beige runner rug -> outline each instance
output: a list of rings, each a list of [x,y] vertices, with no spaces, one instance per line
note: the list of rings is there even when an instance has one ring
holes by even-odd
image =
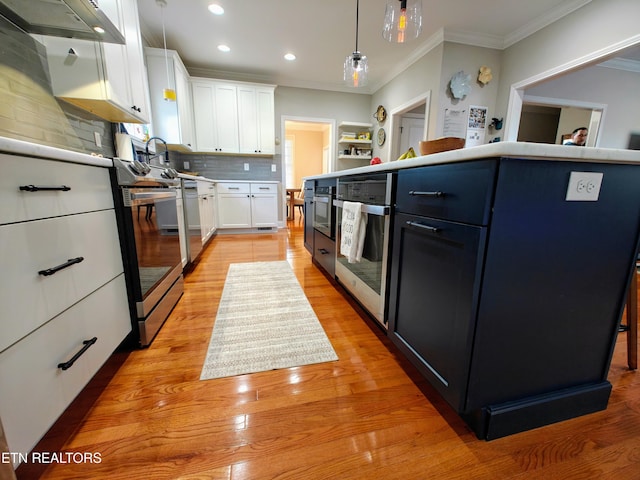
[[[230,264],[200,380],[204,380],[338,360],[337,356],[292,270],[287,261]]]

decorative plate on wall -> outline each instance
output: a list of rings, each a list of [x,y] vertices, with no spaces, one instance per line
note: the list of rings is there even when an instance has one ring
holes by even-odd
[[[381,124],[382,123],[386,120],[386,109],[381,105],[379,105],[374,116],[376,118],[377,122]]]
[[[385,142],[386,138],[386,133],[384,129],[385,128],[380,128],[377,133],[377,142],[378,146],[382,146]]]

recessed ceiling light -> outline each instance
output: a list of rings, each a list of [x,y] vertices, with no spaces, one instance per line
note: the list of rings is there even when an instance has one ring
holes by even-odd
[[[230,50],[231,50],[229,46],[222,44],[220,46],[219,44],[217,48],[222,52],[230,52]]]
[[[292,53],[288,53],[284,55],[284,58],[289,61],[292,61],[296,59],[296,56]]]
[[[221,6],[217,4],[210,4],[208,7],[209,11],[215,15],[220,15],[224,14],[224,8]]]

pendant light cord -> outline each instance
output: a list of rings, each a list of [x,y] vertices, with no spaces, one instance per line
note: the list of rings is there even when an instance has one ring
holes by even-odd
[[[356,35],[355,50],[357,53],[358,49],[358,40],[359,20],[359,0],[357,0],[356,15]]]
[[[168,55],[166,41],[165,25],[164,18],[164,5],[161,5],[161,17],[162,25],[163,41],[165,57],[165,61],[167,81],[167,85],[170,89],[171,88],[171,84],[169,74],[169,68]]]

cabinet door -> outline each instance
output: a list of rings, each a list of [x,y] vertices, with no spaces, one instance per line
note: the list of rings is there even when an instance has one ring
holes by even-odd
[[[144,123],[149,123],[151,119],[149,104],[150,103],[149,96],[147,76],[144,60],[139,21],[137,2],[130,0],[124,0],[122,8],[123,21],[126,40],[127,72],[126,76],[129,80],[130,94],[130,107],[135,115]]]
[[[191,107],[192,101],[188,74],[176,52],[168,51],[169,70],[167,79],[167,72],[165,54],[164,50],[146,47],[145,51],[149,86],[152,108],[154,134],[164,139],[171,148],[189,151],[193,148],[193,127]],[[171,87],[176,89],[176,102],[171,102],[164,100],[164,90]]]
[[[273,194],[251,194],[251,203],[252,225],[254,227],[277,227],[278,207],[277,196]]]
[[[255,87],[247,86],[240,86],[237,93],[238,97],[239,144],[240,153],[259,153],[257,105],[256,100],[256,91]]]
[[[475,324],[477,297],[475,280],[480,271],[482,246],[486,235],[486,228],[461,224],[397,213],[394,232],[389,314],[390,324],[389,330],[392,340],[408,357],[443,396],[457,411],[461,411],[465,396],[472,340]]]
[[[246,193],[238,194],[222,194],[218,193],[218,223],[220,228],[247,228],[251,227],[251,199],[250,194]]]
[[[195,142],[193,128],[192,111],[191,104],[192,106],[191,92],[189,82],[189,75],[184,66],[176,54],[173,61],[175,78],[175,84],[177,99],[178,128],[180,135],[180,144],[192,149]]]
[[[228,84],[217,84],[216,82],[215,87],[214,106],[215,115],[214,122],[214,127],[216,131],[219,151],[224,152],[235,153],[239,153],[239,138],[237,100],[237,86]]]
[[[275,129],[274,92],[273,88],[256,88],[256,103],[258,131],[258,148],[260,153],[271,154],[275,154]]]
[[[206,152],[235,153],[239,151],[237,104],[237,93],[235,85],[225,84],[209,81],[193,81],[192,85],[193,105],[196,142],[198,151]]]
[[[275,150],[274,143],[274,106],[273,89],[242,85],[238,87],[238,112],[239,134],[239,147],[241,153],[256,154],[273,154]]]
[[[214,127],[215,121],[215,111],[214,107],[215,101],[215,91],[212,83],[196,82],[192,82],[192,92],[196,149],[203,152],[213,152],[218,150],[218,144],[217,131]]]

